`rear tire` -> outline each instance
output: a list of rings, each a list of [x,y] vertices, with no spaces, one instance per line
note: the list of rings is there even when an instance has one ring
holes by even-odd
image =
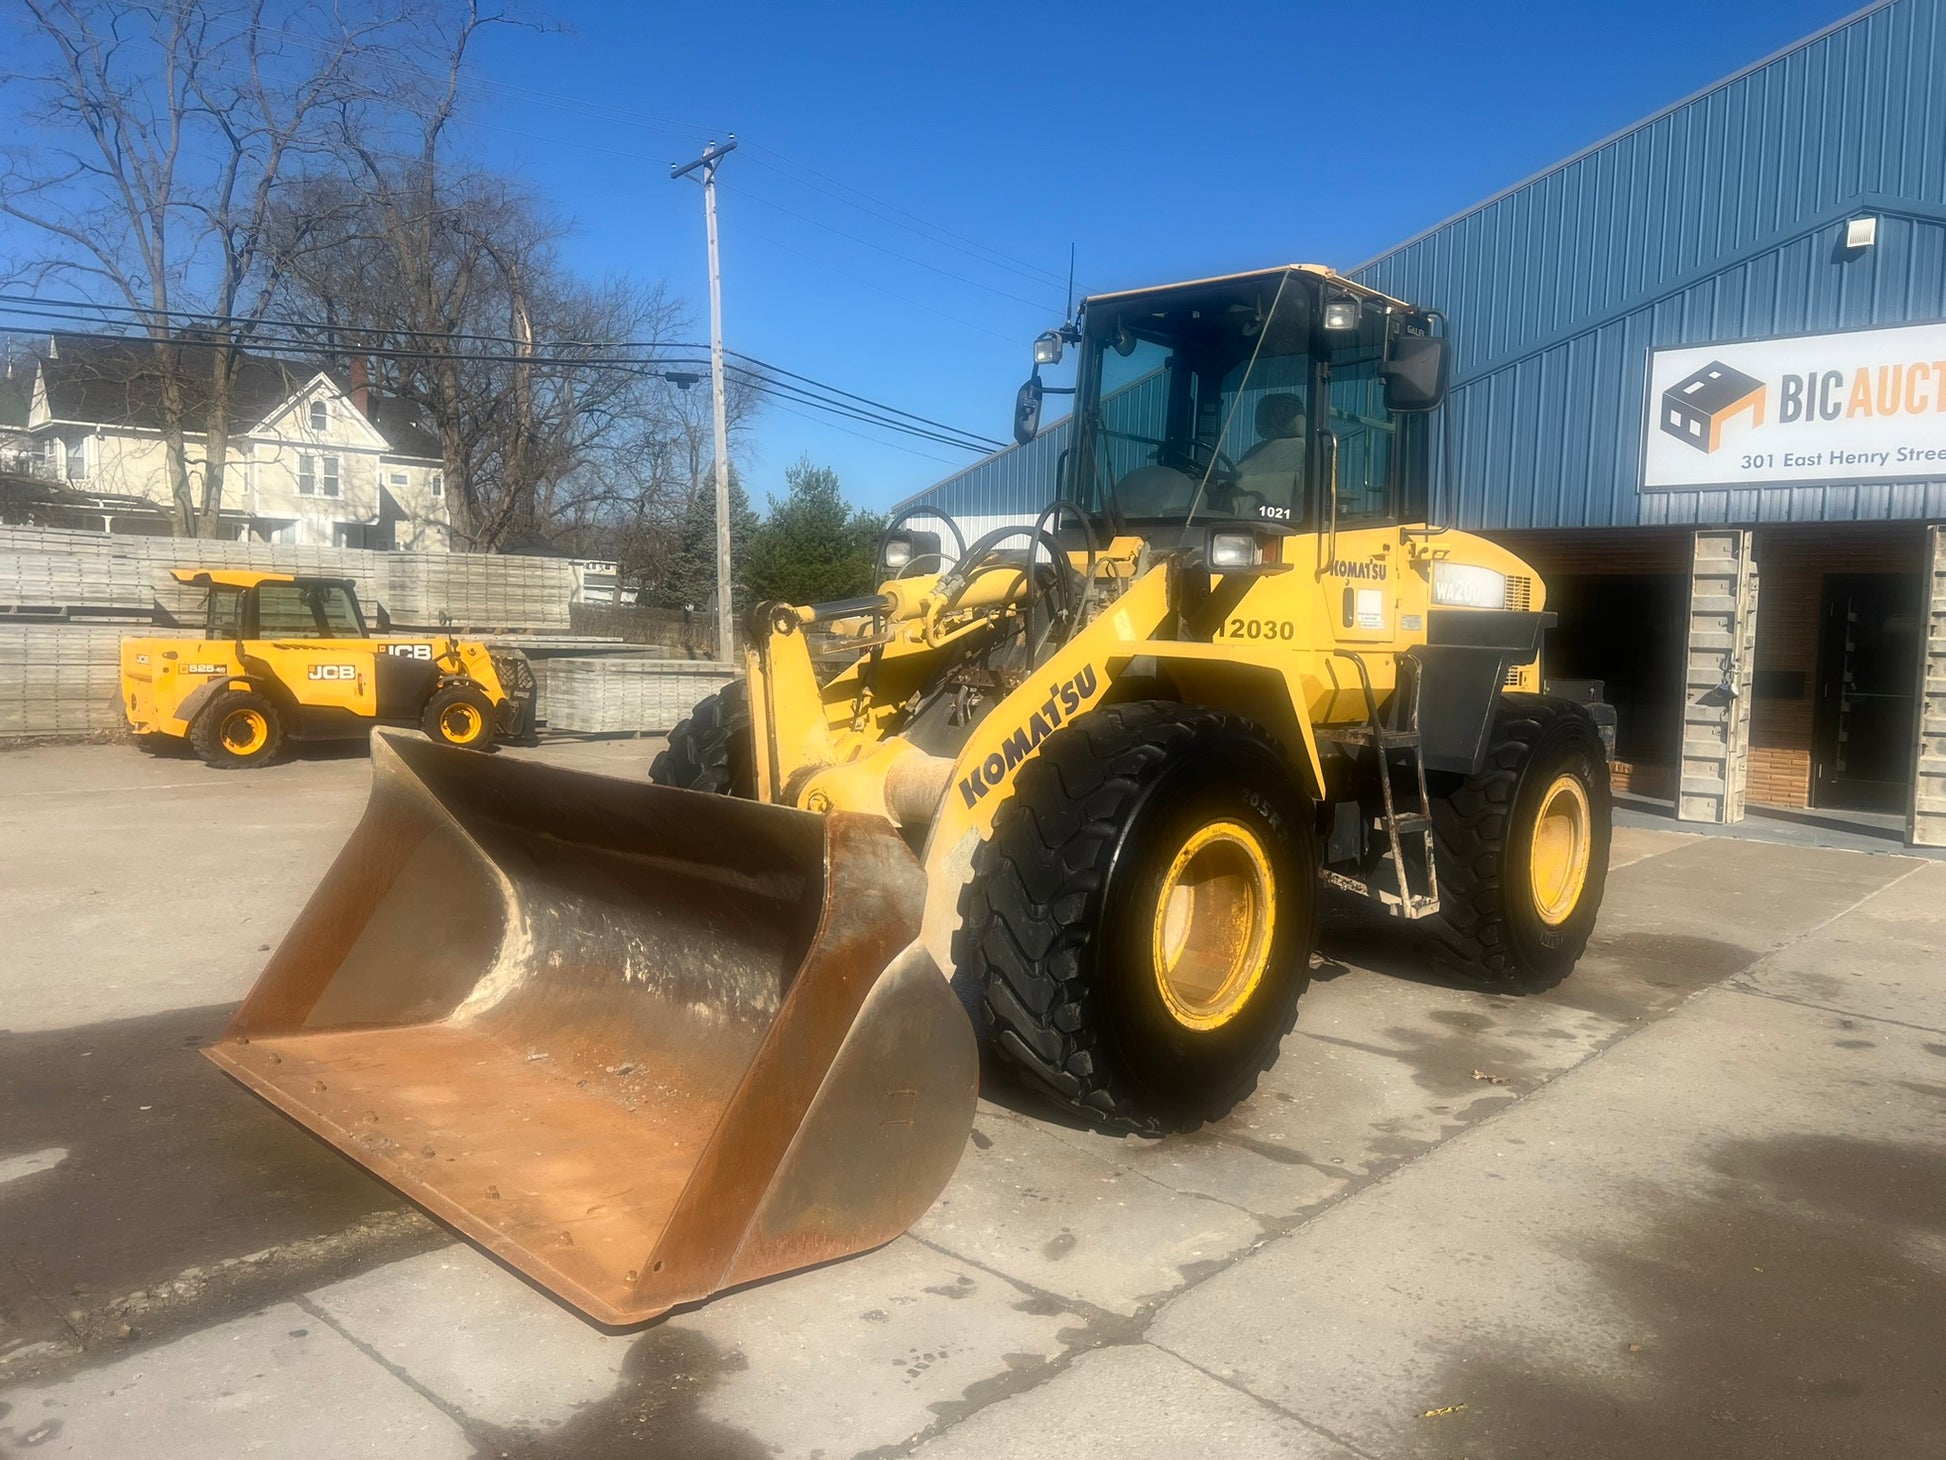
[[[1432,787],[1432,815],[1441,904],[1438,928],[1442,963],[1473,981],[1504,986],[1547,987],[1567,977],[1585,949],[1603,898],[1609,855],[1611,804],[1607,764],[1598,729],[1581,705],[1539,695],[1511,692],[1498,701],[1485,762],[1479,774]]]
[[[653,758],[648,777],[653,784],[755,799],[754,750],[746,680],[737,679],[699,701],[689,717],[679,722],[670,734],[666,748]]]
[[[267,698],[248,690],[228,690],[214,698],[193,723],[189,737],[193,749],[207,764],[219,769],[241,769],[262,766],[275,756],[284,734],[277,711]]]
[[[462,749],[483,750],[490,749],[494,739],[495,705],[484,691],[470,683],[451,683],[437,690],[428,700],[421,718],[421,728],[431,738],[440,743]]]
[[[1315,936],[1314,811],[1276,742],[1247,721],[1208,708],[1142,700],[1097,708],[1054,734],[1025,767],[974,861],[974,876],[963,896],[954,963],[981,978],[996,1051],[1047,1093],[1097,1123],[1143,1132],[1190,1128],[1221,1117],[1251,1092],[1294,1022]]]

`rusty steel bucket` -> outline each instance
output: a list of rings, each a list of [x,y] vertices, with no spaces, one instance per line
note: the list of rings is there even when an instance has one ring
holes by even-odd
[[[888,822],[870,816],[810,813],[637,783],[379,733],[373,737],[374,786],[365,816],[209,1057],[251,1089],[535,1281],[602,1324],[632,1324],[727,1287],[867,1249],[895,1237],[928,1208],[953,1171],[971,1126],[978,1074],[971,1023],[918,939],[925,889],[921,867]]]

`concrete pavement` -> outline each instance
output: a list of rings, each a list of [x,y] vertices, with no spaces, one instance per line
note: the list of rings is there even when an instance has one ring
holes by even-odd
[[[239,778],[110,746],[0,754],[0,1239],[0,1455],[126,1455],[1004,1455],[1911,1456],[1946,1448],[1946,1401],[1937,1361],[1946,1327],[1946,864],[1624,829],[1597,942],[1573,979],[1524,999],[1452,986],[1433,975],[1411,932],[1335,907],[1297,1031],[1251,1101],[1216,1129],[1158,1142],[1100,1136],[994,1082],[953,1184],[908,1236],[863,1257],[726,1295],[630,1334],[599,1332],[483,1257],[218,1075],[194,1050],[218,1029],[363,804],[361,759],[306,760]],[[655,746],[609,741],[534,752],[636,776]]]

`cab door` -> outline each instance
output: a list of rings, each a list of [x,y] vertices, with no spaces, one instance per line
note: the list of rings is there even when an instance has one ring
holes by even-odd
[[[1321,616],[1337,644],[1360,653],[1422,638],[1423,619],[1407,628],[1413,596],[1399,537],[1405,464],[1401,435],[1405,420],[1387,411],[1379,368],[1383,355],[1386,317],[1369,311],[1359,331],[1328,336],[1320,373],[1317,420],[1321,443],[1318,501],[1322,504],[1319,539]]]
[[[296,733],[309,736],[360,735],[376,715],[377,680],[373,644],[362,637],[357,616],[344,589],[334,584],[299,583],[262,583],[257,589],[258,639],[250,648],[298,703],[302,717]]]

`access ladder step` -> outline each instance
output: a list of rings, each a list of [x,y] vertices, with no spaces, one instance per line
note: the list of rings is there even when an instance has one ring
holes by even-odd
[[[1332,743],[1356,745],[1376,745],[1383,749],[1419,749],[1422,739],[1416,730],[1399,731],[1374,728],[1370,723],[1339,725],[1321,725],[1314,727],[1315,738]]]

